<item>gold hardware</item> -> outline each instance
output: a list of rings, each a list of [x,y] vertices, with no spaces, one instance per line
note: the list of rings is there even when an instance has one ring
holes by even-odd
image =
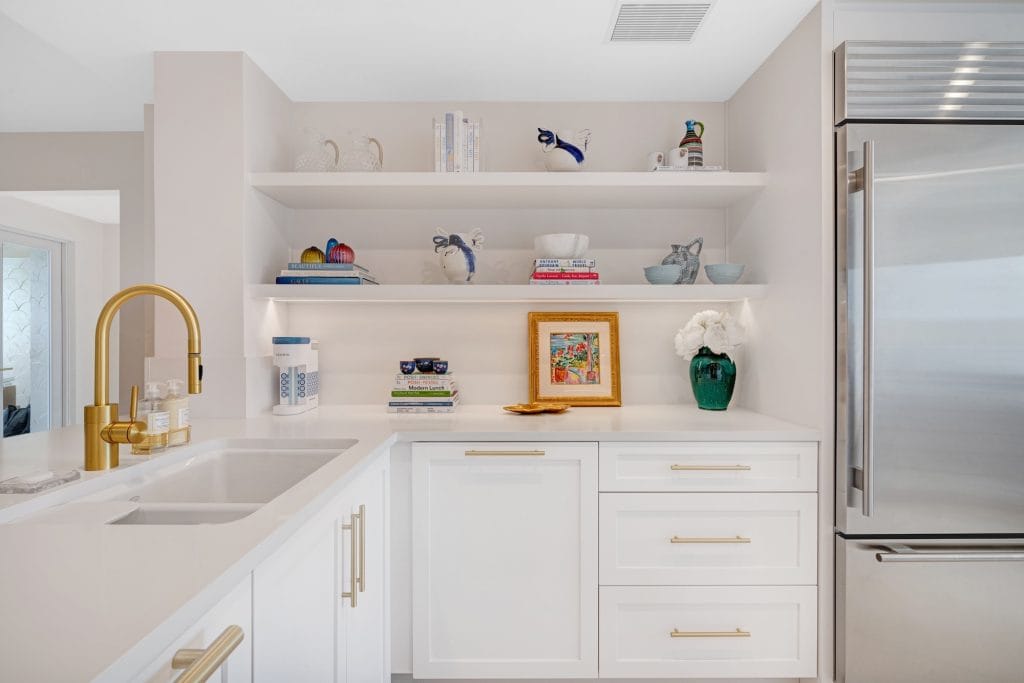
[[[690,465],[672,464],[670,470],[677,471],[747,471],[751,470],[751,466],[743,465]]]
[[[365,592],[365,535],[366,517],[365,504],[359,506],[359,579],[358,577],[359,592]]]
[[[172,670],[186,670],[176,679],[175,683],[203,683],[223,665],[228,656],[234,651],[244,638],[244,631],[238,625],[230,625],[205,649],[180,649],[173,656],[171,666]]]
[[[350,568],[349,591],[343,591],[341,597],[350,599],[350,603],[353,608],[357,606],[358,586],[359,581],[357,571],[359,566],[357,558],[357,552],[358,548],[357,539],[357,520],[360,516],[360,513],[352,513],[350,516],[350,523],[342,525],[342,530],[350,531]]]
[[[122,305],[130,299],[143,295],[152,295],[166,299],[178,309],[186,324],[188,336],[188,390],[191,395],[201,393],[202,366],[201,361],[201,335],[197,316],[188,301],[178,293],[164,286],[153,284],[142,284],[127,288],[117,293],[106,302],[98,317],[95,336],[94,381],[94,405],[84,406],[85,444],[84,467],[87,471],[103,470],[117,467],[119,463],[119,443],[139,443],[145,438],[144,425],[135,420],[135,404],[137,400],[137,389],[133,389],[131,419],[127,422],[119,422],[119,405],[109,402],[109,340],[111,323]]]
[[[724,638],[751,637],[751,633],[738,628],[734,631],[680,631],[674,628],[669,637],[676,638]]]
[[[746,544],[751,543],[751,539],[746,537],[739,536],[731,537],[685,537],[673,536],[669,541],[674,544]]]
[[[463,453],[467,456],[545,456],[545,450],[467,450]]]

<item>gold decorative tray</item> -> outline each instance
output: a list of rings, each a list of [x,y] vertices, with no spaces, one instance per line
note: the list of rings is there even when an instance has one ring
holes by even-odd
[[[569,404],[549,403],[526,403],[524,404],[516,404],[503,406],[503,410],[519,414],[561,413],[569,409]]]

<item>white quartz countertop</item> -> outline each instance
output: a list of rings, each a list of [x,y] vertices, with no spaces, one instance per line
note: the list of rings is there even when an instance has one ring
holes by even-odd
[[[39,681],[125,680],[154,658],[338,493],[363,465],[398,441],[602,440],[607,441],[817,441],[818,431],[740,409],[718,412],[701,411],[692,406],[634,406],[619,408],[575,408],[562,415],[521,416],[502,412],[498,406],[465,406],[452,415],[394,415],[377,406],[324,406],[300,416],[197,421],[193,426],[193,445],[186,448],[202,448],[204,443],[227,438],[358,439],[357,444],[246,518],[226,524],[176,526],[79,523],[44,524],[9,521],[23,510],[42,507],[69,487],[101,487],[112,472],[84,473],[81,480],[35,496],[0,494],[0,680]],[[82,466],[82,428],[72,427],[0,441],[0,479],[48,470],[61,472]],[[144,462],[121,451],[121,469]]]

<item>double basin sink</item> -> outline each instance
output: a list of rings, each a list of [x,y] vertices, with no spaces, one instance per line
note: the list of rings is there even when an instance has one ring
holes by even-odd
[[[298,484],[356,443],[353,439],[227,440],[185,449],[181,453],[169,452],[144,463],[133,465],[55,492],[57,498],[52,505],[15,521],[21,523],[87,523],[125,525],[184,525],[228,523],[244,518]],[[76,487],[84,492],[75,496]],[[103,479],[110,481],[102,487]]]

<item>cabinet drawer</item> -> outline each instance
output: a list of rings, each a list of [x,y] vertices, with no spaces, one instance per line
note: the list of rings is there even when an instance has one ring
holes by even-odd
[[[662,442],[624,443],[602,442],[600,446],[599,478],[601,491],[817,491],[817,442]]]
[[[765,586],[761,587],[601,587],[600,592],[600,677],[617,678],[668,677],[739,677],[748,678],[791,677],[811,678],[816,676],[816,588],[812,586]]]
[[[722,493],[662,494],[601,493],[600,498],[600,584],[605,585],[681,585],[816,584],[816,493]]]

